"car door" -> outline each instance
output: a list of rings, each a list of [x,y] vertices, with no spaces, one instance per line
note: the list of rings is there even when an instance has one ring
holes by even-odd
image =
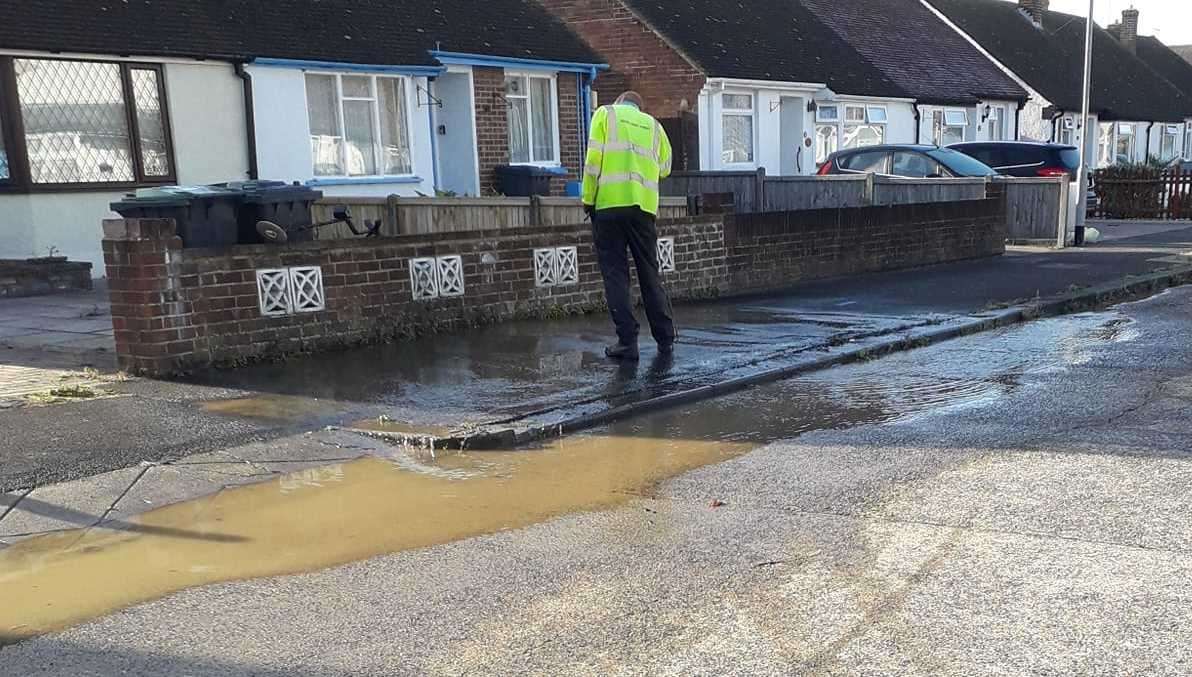
[[[938,162],[924,154],[913,151],[897,151],[893,153],[891,174],[895,176],[913,178],[938,178],[949,177],[953,174],[945,168]]]
[[[839,163],[842,173],[851,174],[888,174],[890,170],[890,153],[886,151],[867,151],[857,153],[840,159]]]
[[[993,162],[985,162],[1000,173],[1007,176],[1026,177],[1036,177],[1039,169],[1044,166],[1045,151],[1031,146],[1007,146],[999,149]]]

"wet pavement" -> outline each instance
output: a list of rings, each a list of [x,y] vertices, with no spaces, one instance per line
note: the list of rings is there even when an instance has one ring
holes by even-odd
[[[1127,236],[1093,248],[1056,251],[1017,248],[1001,258],[803,284],[782,295],[728,300],[675,308],[680,337],[674,359],[658,357],[645,331],[641,364],[615,365],[602,356],[610,335],[608,320],[602,315],[547,322],[510,323],[465,333],[251,367],[231,372],[211,372],[195,376],[192,382],[295,396],[384,405],[387,417],[414,430],[445,430],[464,435],[481,428],[546,429],[645,400],[678,394],[777,369],[791,368],[821,360],[833,347],[876,343],[936,327],[954,326],[992,316],[1000,308],[1178,265],[1192,265],[1192,226],[1132,224]]]
[[[724,603],[734,575],[761,585],[733,604],[756,604],[768,594],[822,618],[823,627],[792,628],[777,617],[750,617],[760,633],[741,646],[792,644],[766,661],[816,667],[827,655],[809,654],[805,642],[826,638],[825,651],[843,651],[881,627],[882,605],[868,602],[923,583],[922,566],[961,573],[969,558],[1024,556],[1014,539],[1043,540],[1028,547],[1062,560],[1064,538],[1096,551],[1104,542],[1159,550],[1192,548],[1192,534],[1173,522],[1192,502],[1184,468],[1192,435],[1187,419],[1169,417],[1192,396],[1192,356],[1186,342],[1169,343],[1187,331],[1192,291],[1179,290],[1142,304],[1048,320],[789,381],[612,425],[606,429],[517,452],[472,452],[426,461],[407,450],[346,433],[331,433],[342,456],[328,466],[330,440],[313,439],[302,471],[285,466],[286,446],[269,444],[116,473],[94,486],[90,511],[54,509],[54,492],[37,490],[0,520],[0,529],[33,512],[57,522],[49,534],[0,550],[0,634],[17,640],[194,586],[314,570],[402,550],[418,552],[392,561],[400,581],[387,592],[365,579],[348,595],[365,609],[381,610],[376,596],[409,595],[397,616],[402,626],[422,634],[443,627],[420,614],[435,612],[465,625],[479,612],[481,635],[510,628],[495,609],[427,605],[462,589],[425,568],[439,548],[463,580],[502,565],[513,583],[468,589],[495,602],[501,593],[530,601],[510,618],[550,637],[583,631],[573,624],[550,630],[531,620],[543,602],[535,596],[567,594],[551,582],[541,591],[516,585],[535,567],[574,580],[575,566],[625,568],[616,555],[638,564],[664,600],[634,613],[668,625],[690,600],[655,573],[655,557],[679,566],[730,567],[722,574],[684,576]],[[443,655],[382,653],[392,662],[350,674],[474,670],[497,674],[526,666],[510,661],[524,633],[494,644],[456,637]],[[161,611],[179,605],[227,604],[223,593],[197,591],[123,613],[69,634],[126,644],[124,626],[146,622],[145,614],[168,613],[175,626],[192,611]],[[826,586],[848,585],[864,613],[853,622],[818,601]],[[274,604],[291,608],[348,585],[319,582],[300,598],[201,613],[251,615]],[[216,660],[204,666],[163,657],[163,674],[241,674]],[[595,616],[602,633],[618,632],[592,589],[566,603]],[[1120,434],[1141,423],[1163,426],[1101,448],[1082,437],[1107,426]],[[53,637],[10,648],[0,658],[26,670],[27,646],[75,651]],[[154,491],[204,491],[191,485],[201,473],[209,496],[135,515],[170,500]],[[81,532],[61,529],[105,506],[104,492],[119,495],[96,528]],[[773,589],[755,571],[799,571],[798,586]],[[956,530],[1008,520],[1020,525],[1016,530],[978,529],[961,545]],[[244,584],[228,593],[239,600],[249,588],[304,585],[296,580]],[[315,579],[358,576],[374,562],[318,574]],[[852,552],[880,544],[888,561],[874,564]],[[144,664],[136,652],[117,652],[108,667]],[[603,581],[617,597],[632,591],[632,578]],[[1056,502],[1098,506],[1107,523]],[[711,630],[681,623],[682,634],[712,637]],[[525,527],[549,521],[547,543]],[[1139,574],[1099,571],[1138,586]],[[333,659],[360,666],[361,656],[346,657],[341,644]],[[1144,478],[1133,475],[1151,457],[1159,462]],[[1110,459],[1077,460],[1090,455],[1125,456],[1126,466]],[[543,660],[550,650],[533,653],[530,664],[546,670]],[[764,534],[766,521],[793,544]],[[250,632],[264,632],[259,620],[241,620]],[[668,644],[667,633],[639,642]],[[26,674],[60,674],[53,666]],[[219,491],[220,483],[251,485]],[[1085,544],[1087,528],[1102,531]],[[304,666],[298,674],[324,674]]]

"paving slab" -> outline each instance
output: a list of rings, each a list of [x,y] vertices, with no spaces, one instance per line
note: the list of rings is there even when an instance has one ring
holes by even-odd
[[[1,500],[12,509],[0,522],[0,541],[13,542],[18,538],[49,532],[89,527],[98,523],[145,470],[141,467],[133,467],[100,474],[70,483],[40,487],[27,494],[16,492],[6,492]]]

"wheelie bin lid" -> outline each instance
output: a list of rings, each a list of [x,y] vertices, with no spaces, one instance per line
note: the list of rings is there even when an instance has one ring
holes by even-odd
[[[263,180],[232,182],[225,184],[216,184],[222,188],[240,191],[245,202],[254,204],[265,203],[297,201],[316,201],[322,198],[322,192],[297,183],[290,184],[281,181]]]
[[[121,200],[111,203],[110,207],[114,211],[120,212],[122,208],[169,207],[184,207],[197,200],[205,199],[234,198],[238,197],[237,192],[213,186],[197,185],[188,186],[162,186],[150,188],[140,189]]]

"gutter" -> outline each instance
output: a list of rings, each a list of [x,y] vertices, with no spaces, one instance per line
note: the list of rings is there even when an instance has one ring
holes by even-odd
[[[243,62],[236,62],[234,66],[236,76],[242,80],[243,86],[244,107],[246,131],[246,139],[248,155],[248,179],[253,180],[259,180],[259,171],[257,155],[257,141],[255,129],[255,111],[252,76],[245,69]]]

